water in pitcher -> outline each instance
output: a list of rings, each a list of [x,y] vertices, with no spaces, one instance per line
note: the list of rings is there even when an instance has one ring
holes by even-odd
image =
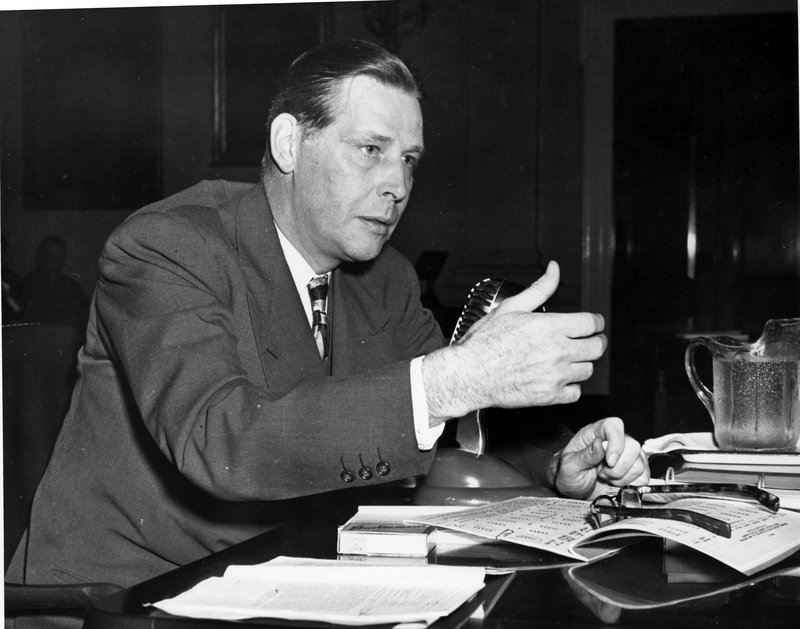
[[[791,451],[796,448],[800,429],[796,420],[800,413],[798,396],[786,393],[797,391],[798,361],[744,360],[734,358],[717,360],[714,364],[715,435],[722,449],[733,450],[774,449]]]

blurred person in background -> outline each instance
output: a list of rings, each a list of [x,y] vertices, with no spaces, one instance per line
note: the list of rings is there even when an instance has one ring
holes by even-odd
[[[38,246],[35,258],[36,269],[27,275],[10,289],[10,296],[18,306],[17,319],[27,322],[66,324],[84,326],[88,320],[89,308],[89,300],[75,281],[63,273],[68,251],[66,243],[61,237],[52,235],[44,238]]]

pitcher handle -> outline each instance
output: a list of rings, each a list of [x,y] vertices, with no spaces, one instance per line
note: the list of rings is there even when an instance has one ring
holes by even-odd
[[[708,411],[711,417],[712,423],[714,422],[714,410],[713,393],[701,380],[697,372],[694,360],[695,351],[700,344],[705,347],[713,354],[713,350],[710,341],[705,337],[698,337],[691,340],[685,351],[685,369],[691,385],[697,395]]]

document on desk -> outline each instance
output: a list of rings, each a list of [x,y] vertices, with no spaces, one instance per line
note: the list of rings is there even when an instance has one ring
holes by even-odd
[[[568,558],[528,546],[518,545],[444,528],[437,527],[431,537],[435,545],[435,554],[424,560],[441,565],[482,566],[488,575],[506,574],[514,571],[548,569],[561,566],[569,566],[576,563],[576,558]],[[467,506],[368,505],[359,507],[358,511],[348,522],[368,522],[407,523],[431,516],[457,513],[479,508],[475,506]],[[353,556],[345,556],[352,560]]]
[[[163,611],[182,616],[231,620],[251,618],[277,618],[290,620],[326,622],[349,625],[406,624],[423,627],[454,611],[484,587],[484,572],[483,568],[428,565],[381,565],[352,562],[285,557],[278,557],[272,561],[252,566],[240,565],[230,566],[222,577],[211,577],[176,597],[152,604]]]
[[[549,551],[583,561],[588,561],[609,555],[620,550],[642,536],[658,536],[703,553],[747,575],[753,574],[778,562],[800,549],[800,513],[783,510],[773,514],[756,504],[729,500],[689,498],[669,502],[669,508],[693,511],[729,522],[732,537],[726,538],[689,523],[672,520],[641,517],[630,518],[596,529],[591,525],[590,504],[585,501],[556,498],[521,497],[460,512],[420,518],[418,522]]]

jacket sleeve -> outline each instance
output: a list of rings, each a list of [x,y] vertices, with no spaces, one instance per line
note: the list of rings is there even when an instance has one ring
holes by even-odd
[[[165,456],[190,481],[212,495],[227,500],[266,500],[283,499],[348,487],[341,474],[348,471],[354,475],[353,485],[381,483],[424,474],[433,453],[420,453],[415,442],[408,366],[412,357],[432,350],[444,343],[437,325],[419,303],[419,290],[408,290],[396,306],[395,345],[403,349],[384,364],[365,372],[344,377],[300,377],[293,386],[277,390],[266,387],[244,368],[241,355],[245,328],[234,313],[241,305],[243,287],[237,284],[236,260],[225,241],[199,222],[164,213],[147,213],[133,216],[110,239],[101,259],[96,301],[99,343],[120,372],[135,411]],[[380,461],[388,463],[389,474],[376,473]],[[371,471],[370,479],[361,478],[362,468]]]

